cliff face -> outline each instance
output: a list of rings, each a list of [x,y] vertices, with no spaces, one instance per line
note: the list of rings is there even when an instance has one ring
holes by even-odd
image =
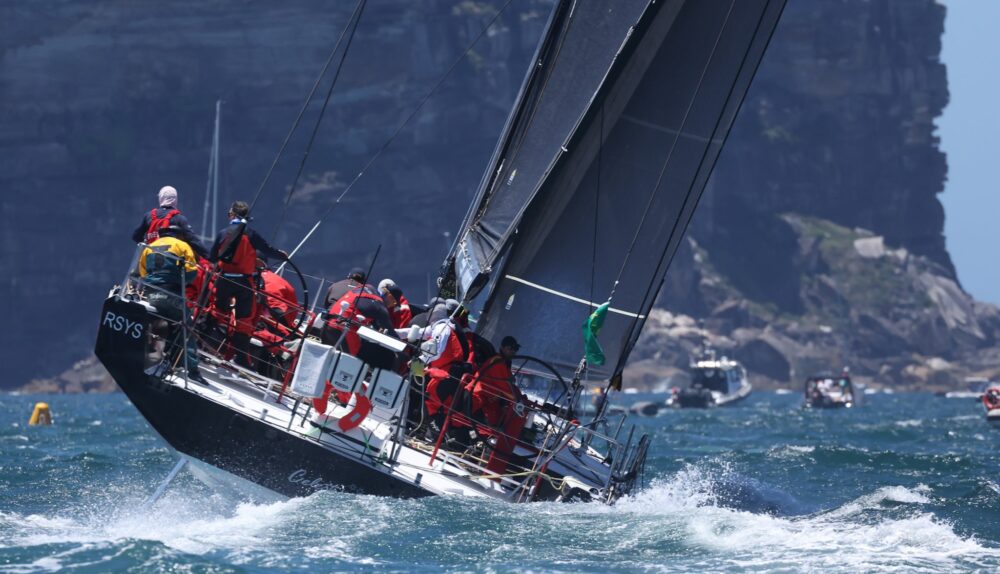
[[[801,311],[794,266],[788,264],[796,250],[794,235],[777,218],[791,212],[819,217],[849,227],[861,227],[883,236],[889,244],[929,258],[955,276],[943,237],[944,211],[936,195],[942,191],[948,168],[933,123],[948,101],[946,69],[939,59],[945,8],[931,0],[907,2],[869,1],[789,2],[693,223],[692,235],[712,255],[714,264],[748,296],[772,302],[789,311]]]
[[[354,3],[300,2],[290,4],[217,2],[125,3],[111,0],[95,2],[4,3],[0,8],[0,240],[0,311],[4,316],[0,353],[6,372],[0,387],[58,373],[92,349],[100,301],[125,272],[133,250],[127,238],[164,184],[179,188],[182,208],[199,228],[216,98],[223,99],[221,197],[223,204],[252,197],[354,7]],[[391,271],[420,298],[446,252],[445,230],[453,232],[461,220],[523,77],[551,5],[549,1],[521,0],[512,4],[327,220],[302,256],[300,266],[314,273],[339,277],[384,244],[377,268]],[[276,243],[287,246],[297,242],[339,193],[485,27],[502,3],[443,0],[412,1],[369,2],[307,166],[299,193]],[[255,211],[257,228],[273,239],[283,200],[320,107],[312,105]]]
[[[91,349],[101,298],[124,272],[131,254],[128,235],[164,183],[176,186],[191,221],[199,226],[215,99],[222,98],[222,202],[251,198],[353,7],[352,3],[233,4],[220,2],[125,3],[99,2],[7,3],[0,7],[0,268],[0,309],[6,317],[0,348],[9,386],[60,372]],[[690,230],[711,271],[679,256],[660,302],[673,312],[712,318],[729,295],[789,317],[815,314],[800,263],[802,234],[783,214],[799,214],[882,236],[889,249],[903,248],[927,261],[942,278],[954,278],[943,240],[943,212],[937,197],[947,169],[932,124],[948,99],[945,71],[938,59],[945,9],[931,0],[828,0],[790,2]],[[375,275],[389,274],[422,300],[473,193],[531,57],[552,2],[548,0],[516,0],[337,207],[299,257],[302,269],[337,277],[382,246]],[[292,247],[438,80],[503,3],[462,0],[382,1],[368,5],[300,185],[276,242]],[[319,105],[312,105],[255,211],[257,228],[272,238]],[[703,278],[716,277],[731,290],[722,298]],[[660,351],[649,345],[639,348],[639,363]],[[879,317],[894,312],[891,303],[870,312]]]

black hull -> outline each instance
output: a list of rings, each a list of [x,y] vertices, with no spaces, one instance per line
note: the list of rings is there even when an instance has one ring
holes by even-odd
[[[286,496],[306,496],[318,490],[335,490],[396,497],[416,497],[430,495],[427,491],[379,471],[368,457],[362,461],[333,452],[309,439],[281,431],[273,426],[148,375],[143,371],[149,317],[143,305],[110,298],[105,303],[95,352],[125,394],[158,434],[177,451]],[[134,328],[116,329],[116,325],[141,325],[142,329]],[[116,323],[118,317],[128,320]]]

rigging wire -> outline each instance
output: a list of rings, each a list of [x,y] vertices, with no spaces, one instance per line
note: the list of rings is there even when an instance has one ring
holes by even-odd
[[[600,105],[599,136],[601,144],[598,146],[597,155],[597,172],[595,190],[594,217],[594,221],[591,263],[591,275],[589,301],[592,305],[594,302],[594,291],[596,280],[596,270],[598,243],[599,223],[600,195],[602,175],[605,108],[604,101]]]
[[[264,178],[261,182],[249,206],[249,210],[252,211],[291,139],[322,80],[325,76],[338,51],[347,30],[351,24],[350,20],[348,24],[342,32],[336,44],[330,53],[319,75],[316,79],[308,95]],[[359,4],[365,1],[366,0],[359,0]]]
[[[486,25],[472,41],[462,54],[456,59],[431,89],[421,100],[413,110],[396,129],[393,133],[367,162],[336,199],[333,204],[328,207],[309,231],[290,253],[289,257],[294,256],[313,234],[322,222],[344,198],[372,165],[398,136],[451,74],[505,11],[514,0],[507,0],[494,15]]]
[[[680,224],[681,218],[679,217],[674,223],[667,241],[661,254],[660,259],[655,271],[654,278],[658,275],[661,280],[657,283],[652,281],[645,291],[641,304],[640,309],[644,308],[649,303],[651,307],[650,299],[655,297],[660,291],[665,280],[665,274],[670,262],[666,260],[667,253]],[[633,338],[639,320],[637,316],[633,321],[629,328],[629,335],[625,352],[622,356],[627,356],[638,337]],[[683,214],[687,207],[692,195],[691,191],[695,184],[696,180],[692,179],[680,209],[680,214]],[[765,19],[766,11],[762,11],[753,35],[756,38]],[[698,166],[698,172],[700,172],[705,163],[708,153],[707,145]],[[744,92],[737,106],[733,117],[736,117],[746,98],[746,92]],[[748,48],[744,54],[739,69],[741,72],[745,65],[751,49]],[[730,87],[726,100],[727,102],[731,97],[738,81],[734,80]],[[714,134],[718,129],[723,117],[721,114],[716,122],[712,133]],[[772,28],[765,45],[767,45],[774,33],[774,28]],[[695,204],[692,210],[696,209],[701,196],[699,195],[695,200]],[[760,66],[761,59],[758,58],[755,69]],[[715,159],[711,160],[713,164],[719,158],[717,153]],[[681,230],[682,236],[686,228],[685,224],[685,228]],[[653,284],[657,284],[654,291]],[[780,12],[777,17],[780,18]],[[783,11],[783,7],[779,10]]]
[[[276,238],[285,220],[288,208],[299,180],[302,174],[334,90],[339,78],[362,16],[367,0],[359,0],[348,26],[352,30],[347,38],[347,42],[342,53],[318,116],[314,125],[311,135],[301,159],[298,169],[286,196],[281,213],[273,234]],[[346,27],[336,45],[339,46],[347,31]],[[350,27],[353,22],[353,28]]]

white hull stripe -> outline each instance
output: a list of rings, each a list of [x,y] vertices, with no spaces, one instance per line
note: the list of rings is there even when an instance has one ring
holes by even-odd
[[[596,303],[561,292],[543,286],[512,275],[505,275],[505,278],[539,290],[544,292],[564,298],[596,309],[601,303]],[[636,318],[645,319],[645,316],[612,307],[608,311],[621,315]]]

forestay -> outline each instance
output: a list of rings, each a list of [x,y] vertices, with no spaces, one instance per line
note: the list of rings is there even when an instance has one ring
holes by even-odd
[[[652,3],[582,1],[558,4],[539,54],[539,65],[532,71],[484,181],[478,201],[471,210],[452,252],[461,296],[474,296],[474,282],[489,277],[488,287],[476,298],[482,309],[476,331],[492,340],[511,333],[534,355],[546,357],[563,376],[573,375],[582,357],[581,324],[594,308],[611,297],[611,308],[599,337],[608,359],[603,366],[590,365],[591,376],[608,379],[621,371],[662,283],[663,276],[690,219],[784,6],[784,0],[669,0]]]

